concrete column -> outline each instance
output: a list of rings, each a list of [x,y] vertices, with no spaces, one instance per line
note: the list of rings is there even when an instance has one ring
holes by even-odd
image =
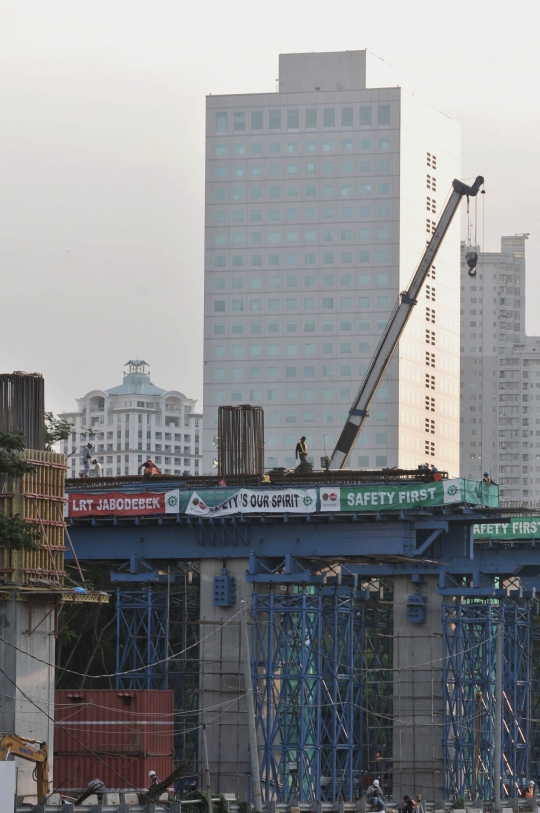
[[[17,598],[18,593],[14,589],[8,598],[0,601],[0,639],[0,665],[4,673],[0,672],[0,731],[14,733],[41,741],[46,741],[50,749],[49,780],[52,781],[53,723],[47,716],[54,718],[54,666],[47,666],[55,662],[54,615],[53,604],[42,597],[33,597],[30,605],[27,595],[22,601]],[[37,803],[36,781],[31,777],[36,764],[16,757],[9,757],[15,760],[17,768],[17,797],[20,802],[25,798]],[[23,696],[23,692],[37,707]]]
[[[221,574],[223,559],[201,559],[200,564],[200,708],[205,710],[199,719],[206,724],[206,728],[212,789],[214,793],[235,793],[239,799],[248,799],[249,774],[248,739],[242,660],[243,655],[239,612],[241,598],[245,598],[247,606],[251,606],[252,585],[245,583],[245,575],[249,562],[247,558],[228,560],[226,564],[228,573],[236,578],[236,604],[232,607],[215,607],[213,603],[213,576]]]
[[[425,577],[425,581],[419,585],[421,594],[427,596],[426,623],[412,623],[407,620],[407,597],[416,591],[410,577],[403,576],[394,578],[394,715],[393,738],[393,797],[400,800],[405,793],[415,798],[421,793],[423,800],[432,801],[443,797],[442,706],[442,666],[441,611],[442,597],[436,594],[438,577]]]

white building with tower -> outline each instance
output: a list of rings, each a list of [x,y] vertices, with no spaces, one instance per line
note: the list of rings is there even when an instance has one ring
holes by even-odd
[[[355,394],[399,294],[411,278],[445,202],[452,179],[460,177],[460,125],[397,86],[369,87],[367,51],[279,55],[279,92],[223,95],[207,97],[206,145],[205,316],[204,383],[205,424],[203,471],[211,472],[219,404],[251,403],[265,408],[265,465],[293,466],[297,438],[305,434],[311,459],[318,468],[320,456],[333,450]],[[427,461],[457,476],[459,464],[459,223],[456,217],[442,247],[348,464],[354,467],[414,466]]]
[[[68,476],[75,477],[83,470],[82,450],[91,438],[95,446],[95,456],[103,467],[103,476],[137,475],[139,467],[150,456],[164,474],[198,474],[202,471],[201,460],[202,413],[196,411],[196,399],[187,398],[181,391],[163,389],[151,383],[148,363],[143,360],[129,360],[121,385],[105,390],[93,389],[77,401],[77,411],[61,413],[60,417],[73,423],[74,427],[70,442],[61,445],[61,451],[70,454]]]

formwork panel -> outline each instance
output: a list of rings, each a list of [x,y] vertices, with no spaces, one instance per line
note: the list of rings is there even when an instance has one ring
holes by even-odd
[[[21,456],[34,466],[34,471],[17,480],[7,477],[0,498],[0,512],[10,516],[18,515],[39,529],[41,537],[39,547],[35,550],[15,550],[0,546],[0,584],[19,586],[41,586],[44,579],[62,585],[64,576],[64,525],[63,508],[65,496],[65,474],[66,468],[64,455],[45,451],[26,449]]]
[[[76,690],[57,690],[55,694],[55,755],[64,757],[77,752],[87,755],[89,750],[103,755],[147,757],[151,756],[172,757],[174,742],[174,692],[170,690],[87,690]]]

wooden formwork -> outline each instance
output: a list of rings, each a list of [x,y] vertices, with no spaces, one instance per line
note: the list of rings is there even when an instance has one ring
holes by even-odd
[[[44,580],[57,586],[63,584],[64,570],[64,515],[66,463],[64,455],[58,453],[27,449],[23,454],[24,458],[34,466],[34,471],[19,480],[7,479],[4,484],[0,484],[0,511],[9,516],[17,514],[26,521],[39,527],[41,538],[39,546],[36,550],[15,550],[0,546],[0,584],[13,585],[43,586]]]

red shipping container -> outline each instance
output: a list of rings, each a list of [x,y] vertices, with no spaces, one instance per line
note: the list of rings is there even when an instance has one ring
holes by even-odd
[[[174,695],[172,690],[126,690],[82,689],[78,690],[56,690],[55,695],[55,715],[54,752],[55,758],[66,757],[79,753],[86,758],[91,758],[94,752],[101,757],[158,758],[167,758],[172,761],[174,742]]]
[[[172,757],[139,758],[127,756],[121,757],[101,757],[107,765],[103,765],[97,758],[80,754],[75,754],[71,756],[55,756],[53,763],[53,787],[63,793],[73,795],[87,786],[89,781],[97,778],[103,781],[109,791],[143,791],[149,787],[149,771],[154,770],[161,781],[171,774],[174,768]]]

